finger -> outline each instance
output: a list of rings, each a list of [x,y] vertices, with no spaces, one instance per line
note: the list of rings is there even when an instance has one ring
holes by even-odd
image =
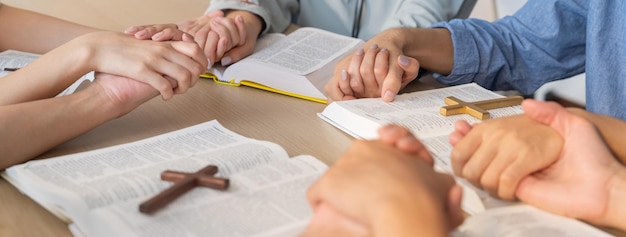
[[[341,77],[339,81],[339,88],[342,93],[342,97],[352,97],[356,98],[356,96],[355,96],[351,86],[350,85],[350,78],[349,73],[345,70],[341,70]]]
[[[228,65],[237,62],[253,53],[255,45],[255,42],[251,42],[245,44],[241,46],[236,47],[225,53],[221,61],[222,65]]]
[[[172,77],[178,81],[178,85],[175,89],[175,93],[184,93],[198,81],[198,75],[206,70],[207,60],[198,46],[194,43],[184,43],[187,45],[180,44],[173,44],[173,47],[180,53],[178,54],[167,55],[166,58],[170,63],[167,65],[162,65],[159,69],[162,73]]]
[[[203,26],[205,25],[201,26],[200,25],[195,27],[194,27],[190,30],[185,32],[187,32],[194,36],[195,40],[198,44],[199,45],[204,48],[205,44],[206,46],[209,39],[209,33],[211,32],[211,28],[209,25]]]
[[[360,84],[358,81],[351,81],[352,90],[354,91],[356,96],[360,98],[367,97],[374,97],[367,94],[367,90],[368,86],[378,87],[377,84],[374,72],[374,66],[377,54],[380,50],[377,44],[372,44],[368,50],[366,51],[360,66],[359,72],[361,76]],[[379,91],[376,88],[375,91]]]
[[[390,145],[404,152],[409,154],[416,155],[421,159],[425,161],[431,166],[435,163],[430,153],[424,144],[419,141],[409,130],[401,126],[392,124],[381,127],[378,131],[379,139],[384,143]]]
[[[148,26],[132,26],[124,30],[123,34],[133,35],[139,31],[147,27]]]
[[[383,101],[390,102],[394,100],[396,95],[398,94],[403,85],[405,74],[410,73],[416,67],[418,68],[414,70],[419,70],[419,65],[416,60],[402,55],[400,55],[397,60],[397,64],[390,65],[389,72],[387,76],[384,80],[381,89],[381,96],[383,99]],[[411,70],[408,72],[404,70]]]
[[[554,192],[555,188],[560,188],[558,187],[563,185],[561,184],[550,182],[544,182],[536,177],[534,176],[526,176],[520,183],[516,191],[516,195],[519,199],[524,201],[526,203],[531,203],[534,205],[540,205],[537,207],[541,208],[540,204],[547,203],[546,200],[553,200]]]
[[[366,84],[367,88],[371,88],[370,94],[371,92],[371,97],[376,97],[380,95],[380,89],[383,84],[384,80],[387,75],[389,71],[389,52],[386,48],[382,48],[376,56],[374,66],[374,73],[375,81],[372,81],[372,84]]]
[[[324,91],[327,97],[327,103],[331,103],[336,100],[336,101],[356,99],[352,94],[350,89],[350,95],[345,95],[341,88],[341,83],[348,83],[349,77],[348,73],[344,70],[340,70],[338,74],[336,69],[332,77],[326,84],[324,87]]]
[[[397,62],[400,67],[404,70],[404,74],[402,79],[404,85],[409,82],[417,78],[419,72],[420,66],[419,62],[414,58],[409,57],[402,55],[401,54],[398,58]]]
[[[463,120],[460,120],[455,122],[455,130],[451,133],[449,137],[449,141],[452,146],[457,146],[455,145],[468,134],[472,127],[468,122]]]
[[[216,58],[220,59],[222,65],[225,66],[230,64],[232,60],[229,58],[225,58],[223,57],[225,52],[230,49],[229,40],[229,39],[225,37],[218,39],[216,54]]]
[[[481,145],[482,141],[480,134],[480,132],[475,132],[473,131],[469,133],[453,147],[451,154],[451,163],[454,173],[458,176],[462,176],[462,172],[463,168],[470,158],[476,151]]]
[[[174,40],[178,41],[182,40],[182,35],[185,33],[177,29],[171,28],[166,28],[159,32],[158,32],[150,38],[154,41],[165,41]]]
[[[488,192],[492,196],[507,200],[514,200],[514,192],[511,192],[511,189],[508,188],[500,189],[505,185],[499,181],[503,180],[502,179],[502,175],[506,169],[510,166],[512,162],[515,162],[515,154],[512,154],[506,150],[500,150],[491,157],[486,158],[485,163],[485,167],[481,177],[479,179],[482,188]],[[476,157],[472,157],[473,161]]]
[[[549,126],[559,131],[560,135],[564,137],[567,135],[563,133],[566,130],[558,125],[562,125],[557,121],[561,121],[564,119],[556,119],[560,116],[569,117],[568,115],[569,113],[563,107],[558,104],[554,102],[542,102],[530,99],[527,99],[522,102],[522,107],[526,115],[533,120],[538,122]]]
[[[247,43],[247,34],[246,27],[244,19],[241,15],[237,15],[239,16],[236,16],[235,21],[236,28],[240,37],[240,41],[238,45],[236,46],[242,46]]]
[[[364,57],[365,51],[362,49],[358,49],[354,53],[349,66],[348,68],[349,82],[352,91],[354,92],[355,96],[359,94],[358,90],[355,89],[360,88],[358,87],[363,88],[363,86],[360,71],[361,63]]]
[[[161,24],[163,25],[158,25],[146,26],[141,29],[133,34],[135,38],[140,39],[149,39],[156,40],[153,38],[162,39],[169,40],[175,38],[173,37],[178,36],[183,33],[178,30],[178,26],[174,24]]]
[[[461,176],[467,180],[475,186],[480,188],[484,188],[481,177],[482,179],[484,173],[495,158],[498,154],[496,149],[492,146],[486,145],[488,146],[481,146],[472,154],[470,158],[466,161],[461,170]],[[492,188],[491,186],[486,188]],[[490,189],[489,191],[494,189]]]
[[[506,200],[514,200],[516,197],[516,192],[521,181],[526,177],[530,175],[534,172],[542,169],[548,166],[550,164],[544,165],[540,164],[536,166],[525,167],[523,159],[517,159],[503,171],[500,177],[500,184],[498,190],[498,196],[499,196]]]
[[[171,77],[167,78],[163,75],[158,73],[154,70],[146,68],[137,71],[143,76],[142,77],[142,81],[149,85],[158,91],[161,95],[163,100],[168,100],[172,98],[174,94],[174,87],[171,85],[178,85],[177,80]],[[177,81],[172,83],[171,80]]]
[[[173,42],[172,45],[173,48],[181,54],[174,54],[175,58],[180,60],[182,66],[183,65],[189,64],[190,71],[194,73],[198,71],[198,75],[206,70],[207,66],[207,59],[198,45],[194,43],[190,42]]]
[[[220,20],[216,22],[221,25],[222,25],[227,32],[231,45],[229,46],[234,47],[240,44],[241,39],[239,33],[240,32],[236,23],[235,24],[236,19],[224,18],[215,18]],[[239,17],[241,16],[236,16]]]
[[[207,40],[204,47],[204,51],[208,61],[208,65],[211,66],[218,60],[216,53],[218,45],[219,37],[215,32],[211,31],[209,32],[208,33]]]

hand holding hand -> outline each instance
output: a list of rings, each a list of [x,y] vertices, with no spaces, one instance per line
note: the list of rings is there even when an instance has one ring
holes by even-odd
[[[161,93],[164,99],[170,99],[174,93],[183,93],[197,82],[199,74],[205,71],[207,64],[206,58],[197,44],[183,34],[183,41],[172,41],[162,42],[138,40],[123,34],[111,32],[95,32],[77,38],[74,43],[86,50],[73,50],[71,44],[64,45],[62,50],[67,49],[76,53],[86,52],[83,56],[88,63],[88,67],[92,70],[135,79],[150,85]],[[172,79],[176,84],[171,84]]]
[[[485,190],[494,196],[507,200],[515,200],[515,191],[523,178],[552,164],[557,158],[561,150],[563,141],[557,132],[547,126],[532,120],[525,115],[518,115],[508,117],[489,120],[473,126],[464,121],[457,122],[455,130],[450,136],[450,141],[453,147],[451,158],[452,167],[455,174],[466,179],[474,185]]]
[[[553,102],[548,103],[528,100],[522,103],[527,116],[532,119],[555,130],[564,140],[563,148],[558,155],[558,159],[548,167],[525,177],[519,185],[516,194],[522,201],[557,214],[580,219],[596,224],[616,227],[626,229],[625,216],[624,212],[626,193],[623,186],[626,179],[626,169],[615,158],[592,123],[581,117],[572,114],[559,105]]]
[[[368,49],[358,49],[351,55],[341,60],[335,67],[334,74],[330,81],[325,85],[325,91],[330,100],[345,100],[361,98],[369,98],[382,97],[384,101],[388,102],[393,101],[400,90],[417,77],[420,65],[416,59],[404,56],[402,51],[402,47],[393,43],[390,39],[391,35],[386,35],[387,32],[383,32],[367,42],[365,46]]]
[[[434,231],[443,234],[460,224],[463,217],[460,207],[461,193],[460,187],[456,186],[453,179],[448,175],[435,172],[431,164],[432,158],[419,158],[418,154],[424,154],[423,145],[407,131],[397,127],[391,126],[380,130],[381,140],[377,141],[355,141],[352,146],[326,173],[319,181],[310,188],[308,198],[315,211],[319,207],[330,208],[340,214],[343,218],[367,227],[375,237],[384,234],[391,236],[397,236],[388,231],[409,231],[416,226],[415,223],[421,223],[435,229]]]
[[[91,85],[89,85],[87,93],[90,93],[94,96],[105,96],[108,98],[104,101],[110,101],[114,108],[119,108],[120,112],[120,116],[129,112],[154,97],[158,95],[158,91],[153,88],[149,85],[136,80],[120,76],[118,76],[106,73],[95,73],[95,79]]]

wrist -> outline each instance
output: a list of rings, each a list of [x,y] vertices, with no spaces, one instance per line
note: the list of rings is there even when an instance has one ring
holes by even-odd
[[[621,165],[619,165],[618,171],[611,178],[608,184],[609,190],[609,198],[605,218],[606,225],[620,229],[626,231],[626,168]]]

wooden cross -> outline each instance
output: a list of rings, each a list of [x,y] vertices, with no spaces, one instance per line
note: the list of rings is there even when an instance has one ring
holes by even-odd
[[[197,186],[201,186],[221,190],[226,190],[229,185],[229,180],[212,176],[218,172],[218,167],[214,165],[209,165],[195,173],[187,173],[167,170],[161,173],[161,180],[171,181],[175,184],[148,200],[139,205],[140,212],[150,214],[165,206],[184,193]]]
[[[520,105],[524,98],[520,96],[516,96],[487,100],[472,102],[466,102],[452,96],[446,97],[444,101],[448,106],[444,106],[440,108],[440,113],[445,116],[455,115],[460,114],[468,114],[472,116],[482,120],[490,118],[490,114],[487,110],[506,107],[511,106]]]

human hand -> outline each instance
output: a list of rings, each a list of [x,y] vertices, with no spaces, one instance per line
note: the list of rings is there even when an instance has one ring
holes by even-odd
[[[388,102],[393,101],[400,90],[417,77],[420,65],[416,59],[404,56],[400,46],[392,43],[388,38],[390,37],[383,32],[371,40],[366,44],[367,50],[359,49],[352,54],[341,60],[335,67],[333,76],[329,82],[325,85],[325,91],[330,100],[347,100],[361,98],[369,98],[382,97],[384,101]],[[396,62],[390,63],[390,58]]]
[[[372,236],[372,234],[367,226],[365,226],[345,216],[325,203],[321,203],[315,207],[312,217],[307,227],[300,237],[340,236],[345,237],[361,237]]]
[[[527,99],[523,104],[526,115],[533,120],[554,129],[564,140],[563,147],[558,155],[558,159],[547,167],[524,178],[517,189],[516,194],[519,199],[527,203],[557,214],[584,220],[594,224],[611,226],[625,229],[623,209],[619,208],[624,201],[624,189],[614,187],[619,178],[623,178],[626,173],[625,169],[616,159],[606,145],[595,126],[589,121],[573,114],[554,102],[547,103]]]
[[[241,10],[235,10],[229,12],[226,17],[219,11],[214,11],[200,17],[179,23],[178,25],[180,29],[193,35],[196,41],[204,50],[205,54],[210,61],[211,65],[219,61],[223,65],[227,65],[236,62],[253,53],[258,36],[261,32],[262,22],[257,16],[249,12]]]
[[[107,101],[111,103],[113,108],[119,109],[119,116],[127,113],[159,94],[159,92],[149,85],[139,81],[124,77],[106,73],[100,73],[95,73],[95,78],[92,84],[87,87],[86,93],[90,93],[94,96],[105,96]],[[170,82],[175,84],[175,81]]]
[[[398,133],[384,128],[381,132],[381,137],[387,137],[385,141],[356,141],[346,153],[309,189],[308,198],[314,209],[320,205],[326,205],[340,213],[343,217],[361,224],[371,230],[374,236],[379,236],[384,233],[390,236],[391,231],[404,231],[416,227],[414,223],[423,223],[427,226],[443,233],[457,226],[463,220],[462,212],[460,208],[461,194],[460,186],[456,186],[451,176],[435,172],[431,165],[422,158],[416,156],[424,150],[414,148],[409,152],[402,151],[397,147],[424,147],[411,133],[405,132],[408,136],[397,136]],[[391,137],[396,137],[394,145],[390,145]]]
[[[185,32],[181,31],[176,24],[153,24],[155,25],[150,25],[132,26],[126,29],[123,33],[134,36],[136,39],[145,40],[149,39],[156,41],[165,41],[174,40],[178,41],[182,40],[183,35]]]
[[[522,114],[508,117],[494,119],[472,126],[465,121],[457,121],[454,131],[449,138],[453,148],[451,155],[451,162],[454,173],[458,176],[466,179],[475,186],[483,189],[492,195],[507,200],[514,200],[516,190],[521,180],[532,173],[548,166],[556,160],[564,142],[557,132],[545,125],[539,123]]]
[[[135,79],[150,85],[159,91],[164,99],[169,99],[175,94],[183,93],[197,82],[199,75],[206,70],[207,60],[199,46],[191,39],[183,36],[183,41],[172,41],[162,42],[138,40],[124,34],[111,32],[94,32],[77,38],[72,44],[64,45],[62,50],[68,50],[65,55],[80,54],[89,69],[99,72],[103,72]],[[86,49],[84,50],[73,50],[77,47]],[[170,80],[177,82],[172,86]],[[86,55],[80,52],[88,52]]]

